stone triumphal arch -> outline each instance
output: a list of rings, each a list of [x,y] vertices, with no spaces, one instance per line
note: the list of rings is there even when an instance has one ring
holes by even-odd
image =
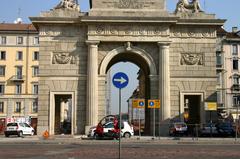
[[[161,102],[161,108],[157,116],[156,121],[168,122],[170,119],[177,118],[182,119],[185,112],[189,111],[189,118],[196,123],[205,123],[205,117],[204,102],[211,101],[215,101],[216,74],[215,69],[215,59],[216,29],[224,23],[224,20],[215,19],[215,15],[207,14],[203,11],[198,11],[199,7],[191,7],[191,3],[186,7],[179,2],[175,13],[170,13],[165,9],[166,4],[165,0],[90,0],[90,10],[86,13],[80,11],[79,4],[75,1],[70,1],[62,0],[56,7],[49,11],[41,13],[39,17],[30,17],[33,23],[39,31],[40,41],[40,54],[39,97],[38,130],[39,135],[46,130],[53,134],[65,133],[74,134],[83,134],[91,126],[96,125],[100,118],[105,116],[106,108],[105,94],[106,88],[105,84],[107,71],[114,63],[124,60],[131,61],[142,68],[148,80],[149,94],[148,98],[155,99],[160,98]],[[149,125],[153,123],[151,119]],[[63,130],[63,127],[68,128]]]

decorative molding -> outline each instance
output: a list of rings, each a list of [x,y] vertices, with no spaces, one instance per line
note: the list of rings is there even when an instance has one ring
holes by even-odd
[[[52,64],[75,64],[76,62],[75,57],[69,53],[61,53],[57,52],[55,53],[54,51],[52,58]]]
[[[132,42],[127,42],[126,45],[126,51],[131,51],[132,50],[131,43]]]
[[[180,64],[183,65],[203,65],[203,54],[201,53],[182,53],[181,56]]]
[[[93,36],[169,36],[169,27],[165,26],[152,26],[148,25],[144,26],[135,25],[131,26],[111,25],[91,25],[90,27],[89,25],[88,35]]]
[[[216,36],[216,31],[214,29],[208,28],[173,28],[170,33],[171,37],[177,37],[181,38],[183,37],[190,38],[188,37],[197,38],[215,38]]]

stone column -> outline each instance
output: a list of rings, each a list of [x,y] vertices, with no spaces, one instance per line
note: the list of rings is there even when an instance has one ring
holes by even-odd
[[[159,48],[159,96],[161,101],[162,115],[162,120],[165,120],[170,118],[171,117],[170,98],[170,74],[169,67],[170,69],[169,62],[169,48],[170,42],[158,42]]]
[[[91,126],[96,126],[98,121],[98,46],[99,42],[97,41],[87,41],[88,49],[88,70],[87,75],[88,73],[87,82],[87,98],[86,117],[86,124],[85,131],[87,134],[87,132]]]

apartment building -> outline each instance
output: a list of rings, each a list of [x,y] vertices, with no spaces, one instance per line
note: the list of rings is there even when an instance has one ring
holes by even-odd
[[[232,115],[234,119],[237,119],[238,114],[240,114],[238,111],[240,104],[240,32],[237,27],[233,27],[231,32],[227,32],[223,29],[218,30],[218,45],[216,54],[217,60],[217,68],[218,84],[217,88],[218,92],[218,107],[223,113],[226,116]]]
[[[32,123],[33,127],[37,125],[38,99],[38,84],[39,62],[39,41],[38,32],[32,24],[23,24],[19,23],[15,24],[8,24],[4,23],[0,25],[0,122],[6,122],[6,120],[27,120],[31,118]]]

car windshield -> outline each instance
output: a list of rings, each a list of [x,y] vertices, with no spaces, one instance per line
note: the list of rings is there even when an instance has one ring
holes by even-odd
[[[7,126],[17,126],[17,123],[8,123]]]
[[[27,123],[22,123],[26,126],[24,127],[30,127]]]
[[[106,128],[113,128],[114,126],[115,125],[111,122],[109,123],[107,123],[103,126]]]

